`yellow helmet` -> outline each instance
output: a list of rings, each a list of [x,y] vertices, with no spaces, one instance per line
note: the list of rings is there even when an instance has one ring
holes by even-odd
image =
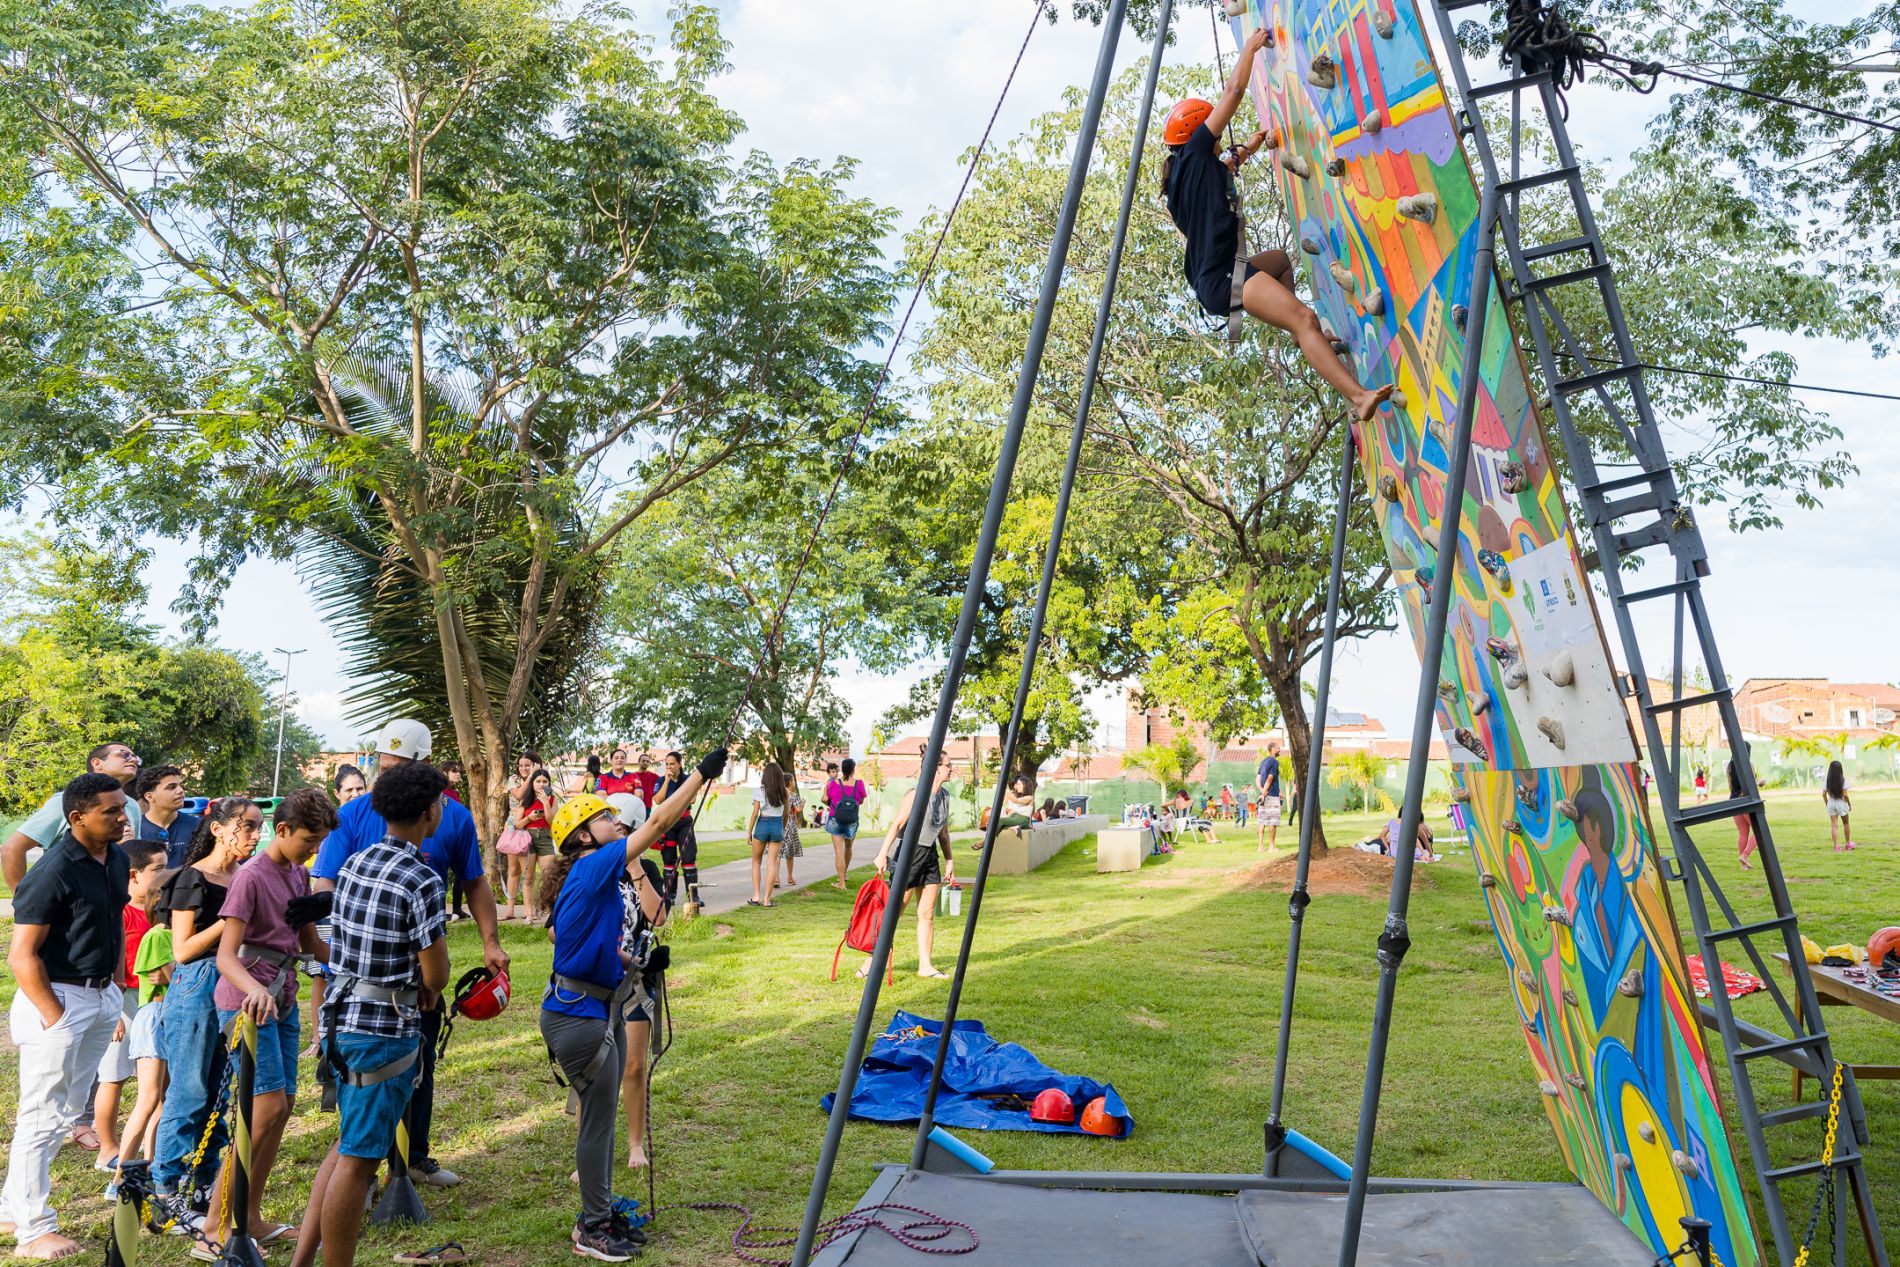
[[[553,820],[551,832],[557,848],[563,847],[574,831],[601,814],[613,815],[613,807],[596,794],[582,793],[567,800],[559,807]]]

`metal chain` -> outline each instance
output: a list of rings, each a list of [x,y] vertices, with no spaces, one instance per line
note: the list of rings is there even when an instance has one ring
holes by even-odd
[[[908,1205],[888,1202],[856,1209],[817,1226],[813,1251],[814,1255],[846,1235],[875,1229],[888,1234],[901,1246],[917,1253],[940,1256],[958,1256],[974,1252],[980,1243],[976,1230],[969,1224]],[[664,1207],[668,1209],[739,1214],[741,1222],[730,1238],[735,1258],[764,1267],[790,1267],[790,1259],[760,1257],[752,1251],[796,1246],[798,1229],[754,1224],[754,1215],[747,1207],[734,1203],[689,1203]],[[921,1216],[905,1222],[887,1222],[877,1216],[881,1210]],[[932,1244],[947,1238],[956,1230],[968,1236],[968,1245],[945,1245]]]
[[[1845,1066],[1837,1061],[1834,1069],[1822,1160],[1823,1169],[1811,1207],[1809,1222],[1793,1267],[1806,1267],[1824,1204],[1829,1211],[1831,1228],[1834,1204],[1835,1172],[1833,1165]]]
[[[223,1244],[209,1237],[204,1229],[212,1224],[208,1214],[195,1230],[183,1220],[190,1211],[190,1192],[182,1192],[168,1199],[159,1197],[142,1188],[137,1194],[142,1221],[162,1234],[182,1225],[189,1229],[187,1233],[200,1245],[216,1255],[222,1255]],[[207,1116],[205,1129],[189,1161],[188,1177],[195,1180],[217,1128],[227,1117],[237,1092],[239,1069],[236,1057],[241,1037],[235,1024],[227,1054],[227,1075]],[[229,1189],[225,1184],[221,1194],[220,1211],[215,1226],[223,1226],[228,1215]],[[227,1145],[227,1149],[236,1146],[233,1138]]]

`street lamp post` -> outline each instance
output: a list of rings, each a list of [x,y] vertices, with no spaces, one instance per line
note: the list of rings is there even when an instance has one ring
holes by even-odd
[[[271,796],[274,800],[279,794],[284,737],[288,705],[288,689],[291,659],[294,655],[303,653],[303,649],[289,650],[280,647],[273,650],[285,657],[285,667],[280,697],[280,711]]]

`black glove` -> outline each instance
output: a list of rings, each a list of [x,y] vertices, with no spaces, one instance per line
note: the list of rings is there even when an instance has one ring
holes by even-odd
[[[650,953],[645,966],[644,973],[649,978],[665,972],[670,964],[670,946],[664,942],[654,946]]]
[[[638,863],[648,883],[652,885],[656,892],[663,892],[663,876],[660,867],[648,857],[643,856],[638,859]]]
[[[728,761],[728,750],[721,746],[711,751],[698,763],[697,770],[704,781],[710,782],[717,778],[725,769]]]
[[[291,927],[298,928],[327,919],[332,915],[335,891],[323,891],[292,899],[287,903],[286,916]]]

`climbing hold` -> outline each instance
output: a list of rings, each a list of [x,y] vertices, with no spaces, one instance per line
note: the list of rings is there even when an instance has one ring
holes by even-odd
[[[1539,799],[1538,785],[1534,782],[1520,782],[1516,789],[1516,797],[1520,804],[1533,811],[1537,811]]]
[[[1263,139],[1263,147],[1270,150],[1277,150],[1283,146],[1283,135],[1279,127],[1272,127]]]
[[[1385,39],[1393,38],[1395,25],[1393,17],[1375,3],[1372,7],[1370,17],[1371,22],[1378,36]]]
[[[1376,135],[1382,130],[1383,124],[1382,116],[1375,111],[1361,119],[1360,123],[1361,131],[1369,135]]]
[[[1369,315],[1378,316],[1383,314],[1385,310],[1385,296],[1382,290],[1373,289],[1366,297],[1363,302],[1364,309]]]
[[[1694,523],[1692,514],[1689,507],[1679,505],[1674,508],[1671,521],[1672,531],[1683,532],[1690,530]]]
[[[1396,210],[1401,217],[1428,224],[1434,223],[1438,209],[1437,195],[1427,192],[1414,195],[1403,196],[1397,199]]]
[[[1558,801],[1556,808],[1558,813],[1566,819],[1574,823],[1578,821],[1579,815],[1575,802],[1567,798]]]
[[[1511,578],[1508,565],[1500,553],[1489,550],[1480,550],[1477,557],[1480,565],[1498,581],[1501,589],[1508,593],[1512,588]]]
[[[1471,714],[1475,717],[1483,714],[1488,711],[1491,705],[1490,696],[1481,694],[1472,698],[1469,705]]]
[[[1519,969],[1516,975],[1519,982],[1525,989],[1534,990],[1537,984],[1537,977],[1529,969]]]
[[[1580,1074],[1575,1073],[1565,1074],[1565,1082],[1573,1088],[1582,1089],[1587,1085],[1586,1079]]]
[[[1504,663],[1510,663],[1517,659],[1518,654],[1514,645],[1501,638],[1493,636],[1486,639],[1486,649],[1493,658]]]
[[[1301,238],[1300,243],[1301,249],[1306,253],[1310,255],[1316,256],[1320,254],[1321,248],[1316,242],[1309,238]]]
[[[1329,263],[1328,270],[1335,283],[1349,294],[1354,293],[1358,282],[1349,268],[1339,260],[1334,260]]]
[[[1448,448],[1451,442],[1451,432],[1447,423],[1442,418],[1432,418],[1427,421],[1427,428],[1435,439]]]
[[[1461,331],[1465,331],[1468,318],[1468,309],[1465,305],[1460,304],[1452,306],[1451,315],[1453,321]]]
[[[1512,661],[1505,666],[1502,678],[1503,682],[1507,689],[1515,689],[1523,687],[1528,679],[1528,671],[1520,662]]]
[[[1637,1132],[1640,1139],[1645,1143],[1653,1144],[1656,1139],[1656,1134],[1652,1123],[1646,1121],[1638,1123]]]
[[[1501,489],[1508,494],[1516,494],[1525,491],[1529,486],[1528,476],[1522,464],[1511,460],[1500,465],[1498,472]]]
[[[1642,975],[1640,969],[1632,969],[1622,978],[1617,987],[1618,992],[1624,996],[1633,998],[1640,997],[1642,993]]]
[[[1459,745],[1477,756],[1480,761],[1489,760],[1489,753],[1481,738],[1469,728],[1460,727],[1454,730],[1453,737]]]
[[[1562,993],[1563,1000],[1568,1005],[1572,1007],[1580,1006],[1580,1002],[1579,997],[1574,990],[1566,988]]]
[[[1696,1160],[1681,1150],[1672,1150],[1671,1157],[1672,1164],[1679,1172],[1692,1179],[1701,1178],[1701,1166]]]
[[[1430,589],[1435,578],[1435,570],[1429,566],[1423,566],[1415,569],[1415,579],[1420,586]]]
[[[1337,64],[1329,54],[1322,52],[1312,59],[1306,78],[1310,85],[1323,89],[1331,89],[1337,86]]]
[[[1621,1171],[1626,1171],[1632,1169],[1634,1165],[1633,1159],[1627,1154],[1619,1152],[1614,1155],[1614,1163],[1617,1169]]]
[[[1570,651],[1564,650],[1553,656],[1543,669],[1544,675],[1553,683],[1559,686],[1572,686],[1576,677],[1574,659]]]
[[[1351,354],[1351,347],[1344,339],[1332,338],[1329,342],[1331,347],[1335,354],[1343,358]]]
[[[1494,888],[1497,884],[1497,880],[1496,876],[1488,872],[1481,872],[1479,876],[1481,887],[1488,888]]]
[[[1388,402],[1395,410],[1406,410],[1409,406],[1409,399],[1403,391],[1395,387],[1388,397]]]
[[[1303,156],[1296,154],[1286,154],[1281,159],[1281,163],[1286,169],[1302,179],[1310,179],[1311,171],[1310,165]]]
[[[1459,688],[1453,681],[1441,681],[1436,692],[1449,703],[1455,703],[1459,695]]]
[[[1568,911],[1560,907],[1546,907],[1543,912],[1543,916],[1548,923],[1571,927],[1573,922],[1572,917]]]
[[[1565,748],[1564,730],[1561,722],[1553,718],[1547,716],[1538,718],[1537,729],[1552,745],[1561,750]]]
[[[1540,1081],[1540,1089],[1546,1097],[1555,1099],[1561,1095],[1561,1090],[1555,1082],[1546,1079]]]
[[[1336,178],[1343,177],[1346,171],[1346,162],[1341,158],[1336,157],[1329,160],[1325,165],[1325,170],[1328,175]]]
[[[1400,488],[1395,475],[1389,473],[1382,476],[1378,483],[1379,492],[1387,500],[1397,502],[1400,498]]]
[[[1458,784],[1451,789],[1451,799],[1457,803],[1469,803],[1473,797],[1469,788]]]
[[[1244,16],[1248,13],[1249,6],[1247,0],[1227,0],[1224,7],[1226,16],[1232,18]]]
[[[1504,819],[1501,825],[1507,833],[1516,834],[1522,834],[1523,829],[1522,824],[1518,819],[1513,817]]]

